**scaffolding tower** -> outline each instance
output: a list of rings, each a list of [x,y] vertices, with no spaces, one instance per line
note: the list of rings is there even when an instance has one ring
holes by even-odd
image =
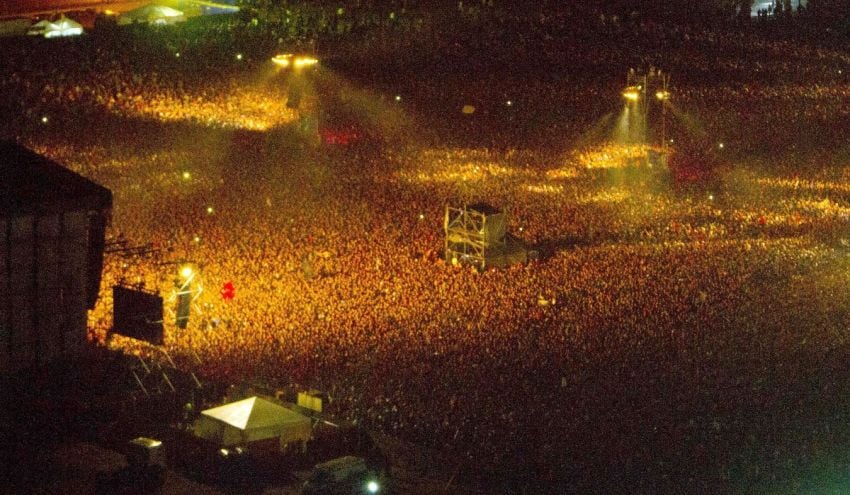
[[[634,143],[646,145],[656,149],[650,156],[650,163],[654,155],[660,160],[666,161],[668,145],[666,123],[667,108],[670,97],[669,87],[670,81],[670,74],[651,66],[647,73],[640,73],[631,68],[628,72],[626,86],[622,94],[626,101],[628,113],[628,140]]]
[[[471,265],[483,269],[493,266],[505,266],[527,260],[527,251],[524,245],[516,238],[507,233],[507,216],[504,212],[486,204],[481,203],[460,207],[446,206],[444,223],[445,235],[445,259],[447,263]]]

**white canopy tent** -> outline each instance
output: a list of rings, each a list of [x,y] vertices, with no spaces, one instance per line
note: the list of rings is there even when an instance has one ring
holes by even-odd
[[[45,34],[46,38],[73,36],[77,36],[83,34],[83,29],[82,25],[71,19],[63,17],[53,23],[52,29],[48,30]]]
[[[118,25],[124,25],[136,23],[144,23],[158,25],[169,25],[186,20],[184,12],[165,6],[152,3],[127,12],[121,15],[118,20]]]
[[[26,33],[29,35],[42,36],[46,38],[51,38],[71,36],[77,36],[83,34],[83,29],[82,25],[73,20],[63,16],[55,21],[42,20],[30,26]]]
[[[309,418],[266,399],[256,396],[203,411],[194,425],[195,435],[225,447],[248,444],[252,442],[278,438],[281,448],[292,442],[311,440],[312,434],[312,424]]]
[[[52,23],[47,20],[42,20],[35,23],[28,28],[27,33],[28,35],[39,36],[44,36],[48,29],[52,27]]]

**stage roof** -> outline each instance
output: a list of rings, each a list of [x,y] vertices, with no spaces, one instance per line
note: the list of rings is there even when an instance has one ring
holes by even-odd
[[[51,214],[84,209],[97,210],[112,208],[112,194],[110,190],[14,142],[0,141],[0,216],[8,217],[35,214]]]

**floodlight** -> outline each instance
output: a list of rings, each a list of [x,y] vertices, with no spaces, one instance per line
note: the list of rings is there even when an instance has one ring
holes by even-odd
[[[271,59],[273,63],[279,66],[284,67],[288,67],[291,63],[293,55],[291,54],[280,54],[275,56]]]
[[[307,67],[315,65],[318,63],[318,59],[313,57],[305,56],[295,58],[294,63],[294,67],[297,68]]]
[[[630,101],[636,101],[639,99],[641,90],[642,88],[639,86],[628,86],[623,92],[623,97]]]

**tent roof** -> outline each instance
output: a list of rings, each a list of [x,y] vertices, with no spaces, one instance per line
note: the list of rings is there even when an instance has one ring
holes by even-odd
[[[203,415],[216,419],[239,429],[245,430],[283,424],[309,421],[309,418],[268,400],[256,396],[203,411]]]
[[[53,213],[83,209],[101,210],[112,207],[112,195],[111,191],[42,156],[35,153],[15,142],[0,141],[0,216],[8,216]]]
[[[69,18],[63,16],[59,19],[54,22],[53,25],[55,28],[63,30],[74,28],[82,28],[81,24]]]
[[[151,3],[125,13],[122,17],[133,18],[165,17],[177,17],[185,15],[181,11],[168,7]]]

